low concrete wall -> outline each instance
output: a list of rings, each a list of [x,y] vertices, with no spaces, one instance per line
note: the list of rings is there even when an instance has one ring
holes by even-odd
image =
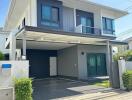
[[[0,61],[0,100],[14,100],[14,90],[13,88],[9,88],[9,87],[13,87],[13,78],[28,78],[29,76],[29,61]],[[11,68],[2,68],[2,64],[11,64]]]
[[[0,61],[0,87],[10,87],[14,84],[12,84],[12,79],[14,78],[18,78],[27,77],[25,78],[29,77],[29,61]],[[11,64],[11,68],[2,68],[2,64]]]
[[[0,88],[0,100],[14,100],[14,91],[13,93],[14,89],[12,88]]]
[[[126,66],[126,70],[132,70],[132,61],[130,62],[131,61],[126,61],[126,65],[124,66]]]
[[[118,64],[116,65],[116,62],[113,63],[112,70],[112,74],[113,76],[112,77],[114,86],[117,86],[117,88],[119,83],[119,86],[121,89],[125,89],[123,84],[123,80],[122,77],[123,73],[127,71],[128,70],[132,70],[132,62],[123,60],[118,60]],[[119,67],[117,68],[116,66],[117,66]],[[119,82],[118,81],[119,79]]]

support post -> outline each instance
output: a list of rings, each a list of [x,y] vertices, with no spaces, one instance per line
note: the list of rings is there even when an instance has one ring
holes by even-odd
[[[24,58],[21,58],[26,60],[26,38],[25,34],[23,34],[22,45],[23,49],[22,47],[23,52],[22,55],[23,53],[22,57]]]
[[[111,69],[112,65],[111,62],[112,62],[111,59],[110,53],[111,55],[110,50],[111,52],[110,47],[110,43],[108,39],[107,42],[107,72],[109,76],[109,79],[112,86],[112,78]]]
[[[10,42],[9,47],[10,48],[9,53],[10,53],[9,58],[11,60],[15,60],[16,56],[16,38],[12,33],[9,38],[10,38]]]
[[[122,76],[125,71],[126,73],[126,65],[125,67],[126,63],[125,60],[118,60],[119,73],[120,85],[120,89],[124,89],[123,90],[125,89],[123,82]]]

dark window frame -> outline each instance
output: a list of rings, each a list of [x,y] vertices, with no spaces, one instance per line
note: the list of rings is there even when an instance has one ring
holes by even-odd
[[[88,12],[80,10],[77,9],[76,12],[76,26],[80,25],[81,23],[81,18],[83,17],[87,19],[90,19],[91,21],[91,26],[88,27],[94,27],[94,13],[90,12]],[[89,28],[85,26],[81,27],[83,28],[83,33],[85,33],[88,34],[86,33],[93,34],[94,34],[94,28]],[[86,31],[89,30],[91,31]],[[86,23],[87,23],[87,22],[86,21]]]
[[[22,26],[23,28],[26,24],[26,19],[24,18],[22,22]]]
[[[51,24],[57,24],[59,26],[46,25],[45,26],[53,27],[58,28],[60,27],[60,8],[58,7],[46,4],[41,4],[41,21]],[[50,14],[50,19],[49,20],[45,19],[43,19],[43,13],[42,15],[43,11],[43,6],[49,6],[50,8],[50,12],[51,16]],[[53,16],[52,9],[54,9],[54,8],[58,10],[58,15],[57,13],[58,17],[58,21],[53,21]]]
[[[103,25],[103,29],[104,31],[108,31],[111,32],[111,34],[114,34],[115,31],[115,29],[114,29],[114,19],[108,18],[107,17],[102,17],[102,25]],[[112,26],[111,29],[108,29],[107,20],[111,21],[111,26]],[[104,23],[104,21],[106,22]],[[104,21],[103,21],[104,20]],[[104,27],[105,26],[105,27]],[[107,33],[108,34],[108,33]],[[110,33],[109,33],[110,34]]]

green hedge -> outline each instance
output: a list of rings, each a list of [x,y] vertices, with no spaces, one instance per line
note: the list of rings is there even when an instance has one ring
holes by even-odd
[[[32,80],[28,78],[23,78],[19,79],[15,79],[15,100],[32,100]]]
[[[128,71],[123,74],[123,82],[124,86],[128,91],[132,90],[132,70],[130,71]]]
[[[4,60],[4,55],[0,50],[0,60]]]

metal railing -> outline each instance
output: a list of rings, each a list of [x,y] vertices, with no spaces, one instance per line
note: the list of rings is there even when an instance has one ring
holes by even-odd
[[[80,33],[86,34],[90,34],[101,35],[101,29],[93,27],[87,26],[79,25],[75,28],[75,32]]]

